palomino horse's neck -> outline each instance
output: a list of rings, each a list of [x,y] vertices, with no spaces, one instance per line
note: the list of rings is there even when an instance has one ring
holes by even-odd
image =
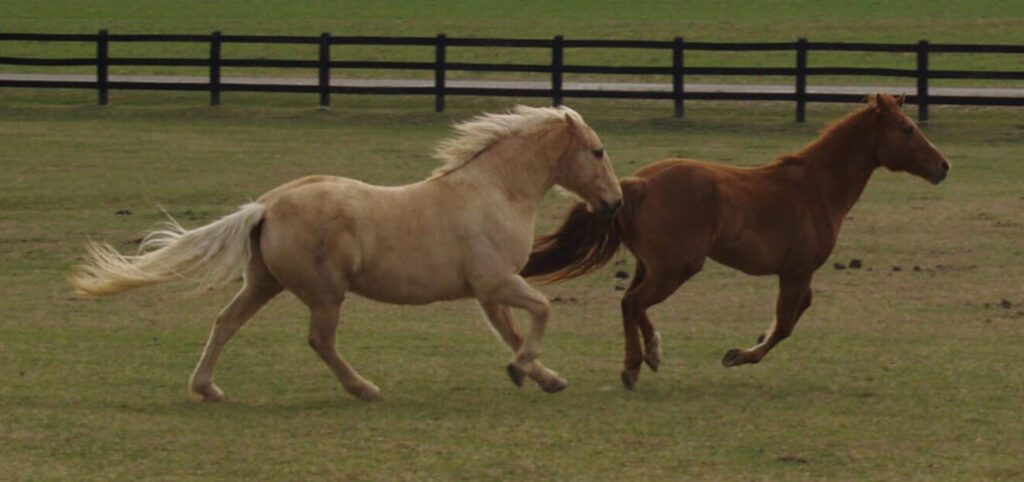
[[[849,115],[832,126],[816,140],[793,156],[805,162],[813,176],[808,179],[818,187],[831,212],[841,220],[857,201],[863,192],[873,172],[880,165],[877,156],[877,145],[878,120],[865,109]]]
[[[546,193],[554,184],[558,174],[559,160],[564,154],[570,141],[567,130],[562,128],[554,128],[512,135],[497,142],[482,151],[470,162],[451,173],[454,178],[470,179],[494,189],[499,189],[512,202],[534,210],[538,209]]]

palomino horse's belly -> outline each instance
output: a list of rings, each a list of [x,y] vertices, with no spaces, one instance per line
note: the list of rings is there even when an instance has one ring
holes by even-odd
[[[439,301],[463,298],[472,296],[472,290],[466,281],[461,277],[443,273],[411,273],[407,271],[399,273],[383,273],[379,272],[361,273],[352,278],[350,291],[376,301],[399,304],[425,304]]]

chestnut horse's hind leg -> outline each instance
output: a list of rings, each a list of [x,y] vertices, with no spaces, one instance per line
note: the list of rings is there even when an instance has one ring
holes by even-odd
[[[501,304],[480,302],[482,309],[496,332],[511,349],[516,354],[522,345],[522,337],[517,326],[514,315],[510,307]],[[549,393],[555,393],[562,390],[568,386],[568,382],[555,372],[543,366],[540,361],[535,359],[524,373],[510,367],[509,374],[516,386],[522,386],[523,376],[527,375],[539,384],[543,390]]]
[[[650,269],[639,260],[637,274],[621,302],[625,343],[625,352],[624,369],[621,374],[622,383],[628,389],[632,389],[636,384],[644,357],[641,350],[640,335],[642,331],[649,351],[656,350],[656,363],[660,363],[660,337],[654,329],[646,314],[648,308],[663,301],[674,292],[688,279],[698,272],[700,268],[687,269],[673,275],[663,273],[658,269]]]
[[[188,391],[192,398],[205,401],[221,401],[225,395],[213,382],[213,370],[223,348],[227,342],[259,309],[283,289],[266,269],[257,251],[254,249],[254,255],[247,268],[244,287],[227,306],[220,312],[210,334],[202,355],[189,381]]]
[[[661,337],[645,313],[638,320],[639,327],[643,340],[643,361],[650,367],[652,371],[657,371],[661,362]],[[646,267],[641,260],[637,260],[637,264],[633,279],[628,289],[629,291],[633,289],[646,278]]]
[[[347,391],[352,395],[362,400],[373,401],[379,400],[380,396],[379,388],[359,375],[339,354],[336,347],[336,340],[340,303],[326,303],[310,306],[311,318],[309,337],[309,344],[319,356],[331,369]]]
[[[750,349],[744,349],[738,348],[730,350],[723,356],[722,363],[725,367],[729,367],[749,363],[758,363],[776,345],[790,335],[799,318],[810,305],[812,296],[810,287],[811,275],[788,276],[780,275],[780,287],[776,309],[776,319],[770,330],[760,337],[758,345]]]

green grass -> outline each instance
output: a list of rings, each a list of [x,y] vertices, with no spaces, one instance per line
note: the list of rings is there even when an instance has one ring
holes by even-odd
[[[82,259],[85,240],[106,240],[128,251],[166,209],[190,228],[212,220],[281,183],[306,174],[327,173],[392,185],[423,179],[436,165],[427,155],[455,121],[523,100],[450,97],[446,114],[433,114],[431,98],[335,96],[332,110],[316,110],[314,96],[224,93],[222,107],[209,109],[205,93],[114,92],[107,108],[95,107],[95,92],[2,89],[0,97],[0,462],[7,479],[290,479],[397,480],[452,479],[664,480],[697,479],[957,480],[1018,479],[1024,474],[1024,373],[1018,363],[1024,356],[1024,200],[1022,196],[1024,125],[1018,109],[934,107],[926,133],[954,164],[950,179],[937,188],[905,175],[878,172],[847,221],[833,256],[815,277],[815,301],[791,337],[757,365],[725,370],[718,363],[727,348],[751,345],[773,318],[774,279],[749,277],[713,263],[650,314],[664,337],[665,361],[659,373],[644,372],[634,393],[620,388],[621,339],[616,270],[632,271],[629,257],[585,278],[542,288],[556,303],[542,359],[573,383],[554,397],[531,386],[515,389],[502,372],[508,356],[471,301],[402,308],[354,298],[345,303],[339,341],[343,355],[383,390],[384,402],[369,405],[350,398],[306,344],[306,309],[287,293],[268,305],[229,343],[216,374],[230,402],[211,406],[186,401],[185,385],[215,316],[237,287],[191,297],[188,286],[167,285],[88,302],[74,298],[63,276]],[[196,2],[27,2],[0,2],[0,31],[201,33],[417,35],[601,38],[786,41],[805,35],[813,40],[1024,43],[1024,9],[1016,2],[572,2],[373,2]],[[662,157],[684,156],[749,166],[808,143],[820,127],[857,106],[811,104],[806,125],[793,124],[791,104],[690,102],[685,120],[673,118],[667,102],[570,101],[601,134],[620,176]],[[1012,56],[935,56],[935,66],[1018,70]],[[552,194],[537,219],[540,232],[552,229],[569,202]],[[687,62],[789,64],[789,57],[695,57]],[[55,56],[93,55],[89,45],[69,45]],[[640,64],[659,61],[625,50],[623,59]],[[864,260],[860,270],[831,268],[854,258]],[[0,43],[1,55],[32,53],[12,45]],[[846,61],[838,56],[811,59],[812,65]],[[590,60],[570,50],[566,62]],[[368,49],[349,53],[372,57],[379,52]],[[267,56],[293,55],[283,50],[258,53]],[[486,54],[451,52],[471,60]]]
[[[726,348],[750,345],[771,321],[775,288],[772,278],[753,278],[712,264],[651,314],[665,338],[665,364],[658,374],[645,371],[634,393],[619,387],[621,347],[616,269],[632,270],[630,259],[577,281],[542,288],[551,297],[576,300],[556,304],[543,359],[573,383],[567,391],[551,397],[532,386],[515,389],[502,372],[508,356],[470,301],[401,308],[353,298],[344,305],[339,341],[343,355],[383,390],[384,402],[369,405],[350,398],[306,345],[306,309],[288,294],[272,302],[229,344],[216,373],[231,402],[209,406],[187,402],[183,389],[214,317],[234,289],[187,297],[188,286],[155,287],[93,302],[74,299],[64,278],[87,239],[102,239],[126,249],[167,210],[191,227],[212,220],[279,183],[311,172],[344,175],[384,185],[423,179],[435,165],[426,155],[454,120],[505,106],[501,100],[458,99],[446,115],[429,114],[428,99],[354,98],[329,111],[271,105],[258,95],[217,109],[191,106],[187,95],[165,97],[156,107],[130,102],[105,108],[39,102],[29,93],[8,94],[0,108],[0,287],[0,463],[14,479],[102,478],[567,479],[1014,479],[1024,473],[1021,369],[1024,205],[1018,184],[1024,173],[1019,157],[1024,128],[1016,110],[938,107],[926,132],[955,165],[950,180],[937,188],[905,175],[878,172],[848,221],[834,255],[815,279],[815,302],[791,337],[759,365],[725,371],[718,362]],[[807,125],[792,124],[788,105],[695,102],[685,119],[670,118],[662,102],[587,101],[574,104],[601,135],[621,176],[659,158],[679,155],[751,165],[802,146],[823,124],[855,106],[811,106]],[[537,221],[543,231],[554,226],[568,202],[552,195]],[[862,258],[864,269],[837,271],[831,264]]]

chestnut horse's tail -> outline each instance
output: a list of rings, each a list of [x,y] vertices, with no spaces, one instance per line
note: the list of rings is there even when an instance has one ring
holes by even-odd
[[[115,294],[133,288],[173,280],[190,280],[198,282],[201,288],[218,287],[236,277],[249,260],[251,251],[251,233],[263,219],[264,205],[249,202],[236,212],[204,226],[187,231],[171,218],[165,229],[152,231],[144,239],[137,255],[122,255],[109,245],[90,242],[87,248],[89,259],[88,264],[78,266],[76,272],[69,276],[69,280],[75,287],[78,294],[88,296],[102,296]]]
[[[623,194],[623,204],[619,212],[588,212],[585,203],[578,203],[571,208],[559,228],[554,232],[537,238],[527,264],[520,273],[523,277],[536,279],[546,283],[571,279],[591,272],[605,265],[614,255],[622,243],[624,231],[631,225],[633,216],[645,197],[645,181],[638,178],[626,178],[619,181]]]

